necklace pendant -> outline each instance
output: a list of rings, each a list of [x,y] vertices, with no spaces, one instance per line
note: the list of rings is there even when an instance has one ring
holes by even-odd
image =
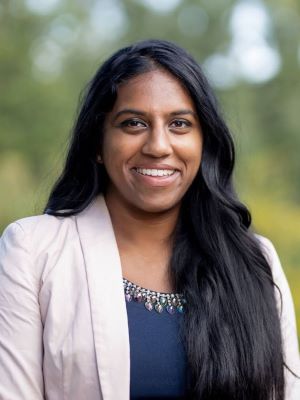
[[[152,311],[153,310],[153,306],[150,302],[146,301],[145,304],[145,306],[148,311]]]
[[[136,291],[134,295],[134,299],[138,302],[142,302],[143,298],[142,293],[137,291]]]
[[[178,305],[180,306],[177,306],[177,309],[179,313],[184,313],[184,307],[182,305]]]
[[[168,313],[173,315],[175,313],[176,309],[175,307],[171,305],[172,306],[167,306],[166,309]]]
[[[124,295],[126,296],[125,297],[128,302],[132,301],[132,295],[128,293]]]
[[[163,311],[163,306],[160,304],[158,303],[155,305],[155,309],[158,313],[162,313]]]

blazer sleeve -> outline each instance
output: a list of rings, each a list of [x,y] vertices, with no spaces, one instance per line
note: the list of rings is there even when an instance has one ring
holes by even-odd
[[[19,223],[16,222],[8,226],[0,240],[0,400],[39,400],[44,399],[42,364],[43,356],[43,343],[42,338],[43,330],[40,313],[38,297],[39,291],[39,280],[34,269],[33,257],[30,251],[30,239]]]
[[[275,289],[275,294],[277,302],[280,319],[283,345],[284,360],[289,369],[285,369],[285,377],[286,389],[285,400],[300,400],[300,379],[294,376],[293,373],[294,373],[300,377],[300,363],[295,313],[291,292],[277,253],[272,243],[268,239],[260,237],[260,240],[263,246],[263,250],[268,260],[271,267],[274,281],[277,286],[280,290]],[[289,370],[293,371],[292,374]]]

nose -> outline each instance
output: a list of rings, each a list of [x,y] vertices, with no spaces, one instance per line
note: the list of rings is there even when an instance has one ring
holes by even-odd
[[[153,157],[158,158],[165,157],[171,154],[172,150],[171,141],[170,142],[169,132],[162,126],[154,127],[149,131],[142,149],[143,154]]]

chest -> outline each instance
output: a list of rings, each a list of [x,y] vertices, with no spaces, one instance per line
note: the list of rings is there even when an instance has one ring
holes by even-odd
[[[151,398],[171,399],[183,398],[186,393],[188,374],[187,362],[183,338],[181,338],[181,327],[183,320],[183,314],[177,313],[170,315],[165,309],[162,313],[158,313],[154,310],[148,311],[143,304],[135,301],[126,302],[127,306],[130,344],[130,399]]]

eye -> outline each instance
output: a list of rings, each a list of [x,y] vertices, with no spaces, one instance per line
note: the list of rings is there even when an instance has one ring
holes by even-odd
[[[143,121],[135,119],[128,119],[124,121],[120,124],[121,127],[134,128],[139,128],[146,127],[146,125]]]
[[[180,119],[176,119],[171,122],[171,126],[177,128],[186,128],[191,126],[191,123],[189,121]]]

